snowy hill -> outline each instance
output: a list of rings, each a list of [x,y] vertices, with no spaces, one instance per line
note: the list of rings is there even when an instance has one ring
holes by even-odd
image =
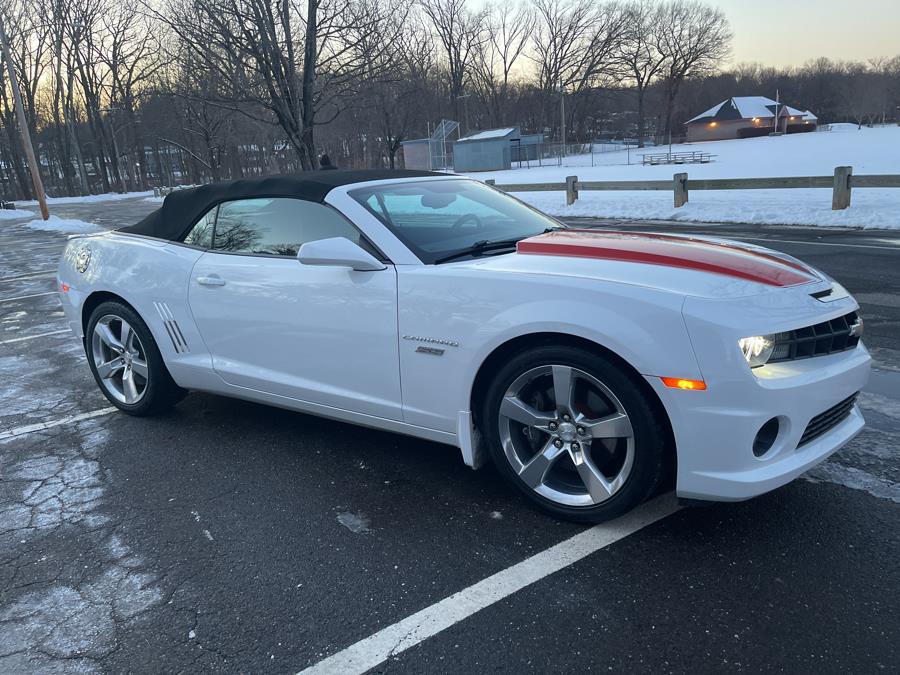
[[[626,165],[626,151],[595,155],[593,168],[590,155],[568,157],[563,166],[546,166],[469,174],[482,180],[493,179],[498,183],[527,183],[562,182],[568,174],[586,181],[670,179],[675,173],[687,172],[691,178],[728,178],[833,175],[834,166],[852,165],[854,174],[900,174],[900,126],[857,130],[854,125],[834,125],[834,130],[784,136],[674,145],[673,152],[698,151],[713,153],[716,160],[711,164],[641,166],[639,154],[665,152],[668,148],[649,148],[631,151],[631,165]],[[843,211],[832,211],[830,189],[789,189],[780,190],[693,191],[690,195],[690,203],[679,209],[673,208],[672,192],[582,192],[574,205],[567,208],[563,192],[517,193],[517,197],[555,215],[690,221],[900,228],[900,189],[858,189],[853,191],[851,207]]]

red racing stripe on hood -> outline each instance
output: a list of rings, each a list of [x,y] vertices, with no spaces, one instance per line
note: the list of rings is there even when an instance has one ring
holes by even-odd
[[[774,286],[794,286],[819,279],[810,269],[794,261],[782,259],[777,255],[745,248],[739,245],[664,234],[585,230],[557,230],[519,241],[517,245],[517,253],[600,259],[633,262],[702,271],[734,277]]]

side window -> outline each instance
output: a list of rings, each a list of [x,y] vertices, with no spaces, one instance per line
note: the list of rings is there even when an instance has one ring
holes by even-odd
[[[289,198],[260,198],[227,202],[220,205],[215,230],[214,249],[220,251],[289,256],[295,256],[303,243],[320,239],[342,236],[360,245],[361,234],[353,225],[333,209],[318,203]]]
[[[200,248],[208,249],[212,248],[213,240],[213,234],[217,209],[219,207],[214,207],[203,216],[192,228],[184,239],[184,243],[193,246]]]

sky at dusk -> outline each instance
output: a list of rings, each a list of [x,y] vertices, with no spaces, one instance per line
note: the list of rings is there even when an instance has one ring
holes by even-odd
[[[734,33],[732,63],[753,62],[781,66],[802,63],[810,58],[825,56],[837,60],[863,60],[874,57],[900,55],[900,0],[805,0],[790,2],[783,0],[706,0],[726,12]]]

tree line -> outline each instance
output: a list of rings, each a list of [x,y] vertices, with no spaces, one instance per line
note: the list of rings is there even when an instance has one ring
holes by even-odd
[[[645,0],[586,2],[582,0],[501,0],[489,5],[469,0],[89,0],[11,0],[2,9],[27,118],[47,188],[54,195],[78,195],[314,169],[322,152],[342,167],[395,167],[403,140],[428,136],[443,117],[460,121],[462,131],[516,125],[556,142],[576,143],[598,138],[666,139],[683,135],[683,122],[727,96],[780,93],[784,102],[812,110],[824,121],[846,120],[869,124],[896,121],[900,112],[900,57],[856,63],[816,59],[795,67],[777,68],[745,63],[726,69],[733,35],[723,12],[698,0]],[[0,184],[4,198],[30,198],[32,193],[5,71],[0,78]],[[559,107],[565,96],[565,126]]]

